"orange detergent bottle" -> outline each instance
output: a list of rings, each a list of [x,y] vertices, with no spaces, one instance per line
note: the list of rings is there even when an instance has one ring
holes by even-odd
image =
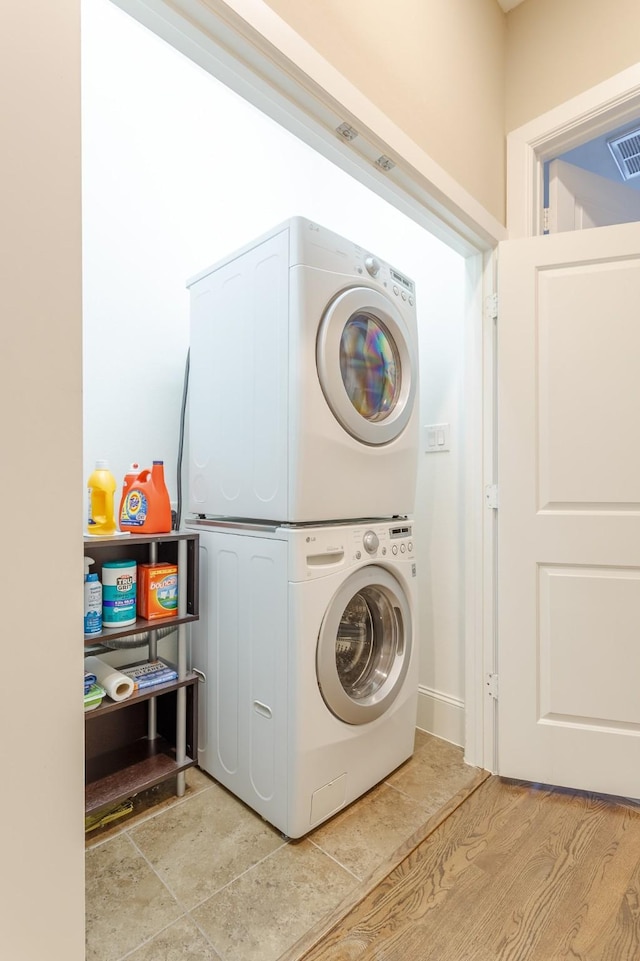
[[[119,512],[121,513],[125,496],[132,484],[137,478],[141,470],[140,466],[137,462],[133,462],[124,477],[122,494],[121,496]]]
[[[119,515],[119,526],[122,531],[144,534],[170,532],[172,528],[171,510],[170,501],[164,478],[164,466],[161,460],[154,460],[151,470],[145,469],[136,474],[137,464],[133,464],[124,479]]]

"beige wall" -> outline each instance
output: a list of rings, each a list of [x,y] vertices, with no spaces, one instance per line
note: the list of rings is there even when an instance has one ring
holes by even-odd
[[[504,223],[504,70],[506,19],[495,0],[396,0],[393,4],[372,0],[267,0],[270,7],[385,113],[497,219]]]
[[[80,961],[84,956],[83,719],[81,693],[82,665],[82,553],[79,508],[82,496],[80,149],[79,108],[79,0],[32,0],[4,5],[0,62],[0,115],[2,119],[0,249],[0,316],[2,320],[2,347],[0,351],[0,404],[2,411],[2,447],[0,493],[2,508],[2,688],[0,720],[3,786],[0,795],[0,955],[12,961]]]
[[[510,131],[640,61],[640,3],[635,0],[547,0],[527,0],[509,13],[507,19],[506,130]]]

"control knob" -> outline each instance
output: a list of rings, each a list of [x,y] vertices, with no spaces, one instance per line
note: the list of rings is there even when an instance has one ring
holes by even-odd
[[[379,262],[375,257],[371,256],[367,256],[364,261],[365,267],[367,271],[371,276],[375,278],[379,274],[381,266]]]
[[[368,554],[374,554],[379,546],[379,539],[377,535],[374,531],[368,530],[363,537],[363,545]]]

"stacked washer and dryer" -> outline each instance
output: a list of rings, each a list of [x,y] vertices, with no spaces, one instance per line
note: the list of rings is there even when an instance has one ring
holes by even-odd
[[[200,620],[194,627],[192,663],[207,678],[200,695],[199,765],[288,837],[301,837],[379,782],[413,753],[417,699],[416,569],[412,520],[418,455],[417,330],[414,282],[366,250],[304,218],[293,218],[189,281],[191,304],[189,432],[189,520],[200,534]]]

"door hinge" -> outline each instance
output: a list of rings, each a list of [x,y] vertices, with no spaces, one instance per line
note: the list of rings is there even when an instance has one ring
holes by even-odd
[[[488,673],[486,676],[486,685],[488,696],[498,701],[498,679],[499,681],[498,674],[494,673]]]
[[[498,314],[498,294],[494,292],[493,294],[487,296],[485,304],[486,308],[487,317],[495,321],[497,320]]]
[[[546,206],[543,210],[543,218],[542,231],[544,235],[549,234],[550,230],[550,208]]]
[[[494,509],[498,509],[498,486],[495,484],[485,486],[485,501],[488,508]]]

